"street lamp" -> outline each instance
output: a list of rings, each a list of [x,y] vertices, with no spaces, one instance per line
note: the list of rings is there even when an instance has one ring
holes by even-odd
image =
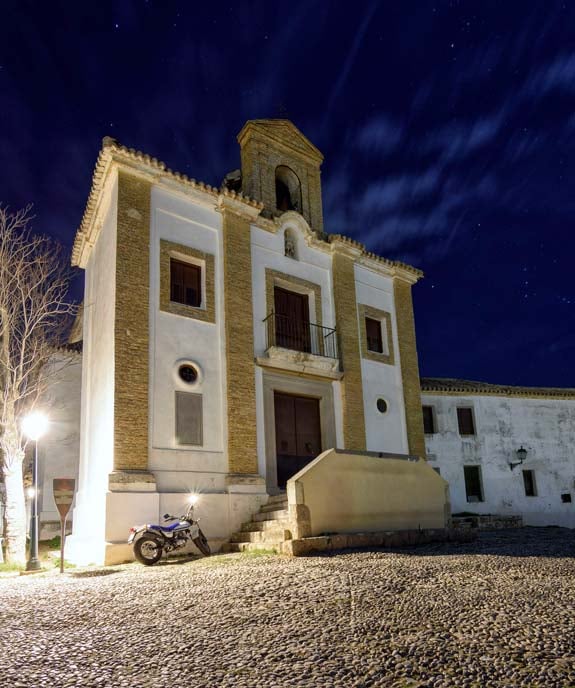
[[[40,570],[41,564],[38,558],[38,538],[39,534],[38,511],[38,441],[46,432],[48,425],[48,418],[38,410],[27,415],[22,421],[22,430],[29,439],[34,441],[34,455],[32,475],[32,488],[33,494],[32,499],[30,525],[30,541],[29,558],[26,565],[26,570],[31,571]]]
[[[510,469],[513,470],[515,466],[522,465],[525,460],[527,456],[527,451],[522,445],[516,452],[517,457],[518,461],[516,462],[509,462]]]

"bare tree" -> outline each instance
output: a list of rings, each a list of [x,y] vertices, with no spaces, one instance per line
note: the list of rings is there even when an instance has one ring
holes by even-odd
[[[54,365],[53,353],[64,343],[76,307],[66,300],[72,272],[61,246],[47,237],[32,234],[30,227],[30,207],[14,212],[0,206],[0,454],[6,496],[5,515],[6,558],[9,562],[25,563],[26,522],[23,477],[23,463],[25,452],[25,443],[20,424],[23,416],[34,408],[50,381],[66,363],[65,358],[60,365]]]

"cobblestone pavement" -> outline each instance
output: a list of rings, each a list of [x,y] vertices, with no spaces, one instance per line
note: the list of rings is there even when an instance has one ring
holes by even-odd
[[[204,687],[365,686],[422,687],[575,686],[575,532],[559,529],[529,529],[481,535],[479,542],[463,545],[433,545],[395,552],[365,551],[296,559],[268,556],[227,555],[182,563],[162,563],[150,569],[136,564],[91,571],[0,579],[0,685],[4,688],[71,687]]]

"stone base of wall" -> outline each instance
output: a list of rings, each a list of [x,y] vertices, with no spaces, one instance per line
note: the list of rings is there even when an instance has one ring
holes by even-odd
[[[39,541],[48,541],[61,534],[61,526],[60,521],[41,521],[40,524]],[[70,535],[72,531],[72,525],[67,519],[66,524],[66,535]]]
[[[523,528],[523,517],[519,515],[507,515],[485,514],[482,515],[452,516],[452,527],[457,531],[480,530],[494,530],[516,528]]]
[[[302,556],[314,552],[320,552],[359,548],[400,548],[440,542],[468,542],[476,539],[476,531],[470,529],[466,530],[444,529],[427,529],[423,530],[410,530],[367,533],[338,534],[289,540],[282,544],[281,553],[293,556]]]

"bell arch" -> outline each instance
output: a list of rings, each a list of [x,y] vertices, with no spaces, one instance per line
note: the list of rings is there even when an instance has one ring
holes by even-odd
[[[278,165],[275,170],[276,209],[283,212],[292,210],[301,213],[302,207],[301,182],[299,178],[293,170],[285,165]]]

